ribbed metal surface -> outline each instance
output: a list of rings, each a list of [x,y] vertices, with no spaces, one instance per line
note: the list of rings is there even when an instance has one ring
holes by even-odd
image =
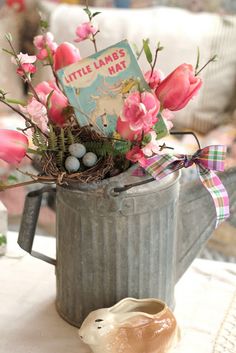
[[[91,310],[112,305],[124,297],[146,298],[151,297],[160,298],[172,307],[175,279],[176,259],[175,255],[176,243],[176,204],[178,196],[178,181],[174,179],[161,190],[153,186],[140,188],[116,198],[111,196],[107,196],[104,189],[99,189],[95,192],[70,190],[59,188],[57,194],[57,307],[60,314],[71,323],[78,326]]]

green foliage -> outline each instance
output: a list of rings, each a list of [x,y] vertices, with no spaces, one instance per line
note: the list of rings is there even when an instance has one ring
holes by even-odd
[[[5,37],[8,42],[12,42],[12,36],[10,32],[9,32],[5,34]]]
[[[115,141],[114,146],[114,153],[115,155],[119,154],[123,154],[127,153],[130,149],[131,147],[131,143],[129,141],[125,141],[121,140],[119,141]]]
[[[101,12],[98,11],[92,14],[92,18],[93,18],[101,13]]]
[[[64,167],[65,155],[64,151],[60,151],[60,150],[56,152],[56,159],[57,165],[60,169],[61,170],[65,170]]]
[[[59,146],[60,150],[64,152],[66,151],[65,140],[64,130],[62,127],[60,130],[60,134],[58,138]]]
[[[7,242],[6,236],[1,233],[0,234],[0,246],[3,245],[5,245]]]
[[[197,49],[197,58],[195,68],[195,74],[197,72],[199,68],[200,58],[200,50],[198,46]]]
[[[7,179],[8,183],[14,183],[18,181],[17,177],[13,175],[9,175]]]
[[[48,149],[52,151],[54,151],[58,150],[58,142],[57,137],[52,125],[49,125],[49,130],[48,145]]]
[[[90,20],[92,17],[92,13],[88,7],[87,7],[83,9],[86,14],[87,14]]]
[[[145,39],[147,40],[143,40],[143,47],[146,58],[149,64],[151,64],[153,60],[152,53],[150,49],[149,43],[149,39]]]
[[[52,95],[54,92],[54,90],[52,90],[49,94],[47,98],[46,105],[47,108],[50,108],[51,106],[51,99]],[[48,54],[50,57],[51,53],[50,49],[49,48]]]
[[[88,142],[83,142],[83,143],[85,146],[87,151],[92,152],[94,152],[97,156],[104,157],[108,155],[113,155],[113,147],[111,143],[110,142],[102,141],[90,141]]]
[[[37,147],[37,150],[33,152],[39,154],[44,151],[47,150],[47,142],[45,137],[40,130],[36,128],[33,133],[32,137],[32,141],[35,147]],[[32,153],[31,151],[28,152]]]
[[[72,133],[70,129],[68,129],[67,132],[67,137],[68,145],[74,144],[75,142],[75,138]]]
[[[142,145],[144,145],[144,146],[148,144],[151,140],[151,133],[150,135],[149,133],[145,135],[142,141]]]

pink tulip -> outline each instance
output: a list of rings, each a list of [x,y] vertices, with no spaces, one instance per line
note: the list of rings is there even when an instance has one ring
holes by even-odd
[[[57,92],[59,91],[54,91],[50,99],[50,103],[48,112],[49,118],[49,119],[57,125],[59,126],[63,126],[65,123],[65,116],[64,111],[67,107],[68,105],[68,101],[66,97],[61,93]]]
[[[123,107],[123,111],[120,117],[122,121],[125,121],[129,123],[129,128],[134,131],[141,130],[145,133],[149,131],[152,126],[157,122],[157,115],[159,111],[160,107],[160,103],[153,93],[147,92],[139,93],[141,92],[132,92],[126,99]]]
[[[64,111],[66,107],[67,109],[68,104],[68,100],[55,84],[53,81],[43,81],[43,82],[39,84],[35,87],[35,91],[36,91],[42,103],[45,105],[47,104],[47,99],[49,94],[53,91],[53,92],[49,100],[48,115],[49,120],[50,120],[54,123],[59,126],[63,126],[65,122],[65,116]]]
[[[25,0],[6,0],[6,5],[9,7],[13,8],[16,12],[20,12],[24,11],[26,7],[25,2]]]
[[[64,67],[79,61],[81,58],[79,50],[72,44],[67,42],[65,42],[58,46],[58,48],[56,50],[54,57],[54,68],[56,71]]]
[[[162,81],[158,87],[155,92],[157,97],[160,101],[163,107],[173,111],[176,111],[184,108],[191,98],[196,95],[198,91],[202,85],[201,79],[194,74],[194,70],[192,66],[193,65],[183,64],[178,67],[169,75]]]
[[[83,23],[76,28],[76,32],[77,38],[73,41],[77,42],[80,42],[89,38],[97,32],[97,28],[89,22],[84,22],[86,23]]]
[[[151,70],[147,71],[144,75],[146,81],[151,89],[155,90],[159,85],[164,78],[164,75],[162,71],[158,69],[155,70],[154,69],[152,73]]]
[[[23,134],[19,132],[14,130],[0,129],[0,142],[1,140],[0,149],[0,159],[1,159],[10,164],[16,165],[21,162],[25,155],[28,147],[28,141],[27,137]]]

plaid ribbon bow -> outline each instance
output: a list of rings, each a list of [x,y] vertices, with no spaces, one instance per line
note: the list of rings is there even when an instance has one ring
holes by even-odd
[[[224,162],[226,151],[226,147],[221,145],[212,145],[199,150],[192,155],[177,154],[175,155],[166,154],[162,155],[156,155],[147,159],[144,163],[140,163],[141,167],[154,177],[157,181],[172,173],[182,168],[187,168],[194,164],[195,164],[201,181],[206,189],[210,192],[214,202],[217,216],[216,227],[227,218],[229,217],[229,200],[227,192],[220,179],[213,171],[224,171]],[[135,176],[141,175],[141,170],[139,169],[134,172]]]

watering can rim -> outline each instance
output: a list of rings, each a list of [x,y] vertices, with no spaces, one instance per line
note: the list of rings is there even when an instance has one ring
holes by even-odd
[[[116,187],[122,187],[125,185],[134,184],[138,182],[143,181],[150,179],[149,183],[133,187],[126,191],[127,195],[143,193],[143,192],[152,193],[155,188],[155,192],[159,190],[163,190],[170,187],[178,181],[181,175],[181,171],[177,171],[167,176],[161,180],[157,181],[155,180],[151,180],[149,175],[142,177],[138,177],[130,175],[137,167],[137,165],[132,165],[128,170],[113,177],[107,178],[102,180],[98,182],[86,183],[73,182],[69,184],[65,185],[57,185],[57,189],[69,191],[74,192],[92,192],[100,190],[104,190],[106,188],[113,189]],[[150,187],[151,184],[154,187]],[[156,183],[157,185],[153,184]]]

